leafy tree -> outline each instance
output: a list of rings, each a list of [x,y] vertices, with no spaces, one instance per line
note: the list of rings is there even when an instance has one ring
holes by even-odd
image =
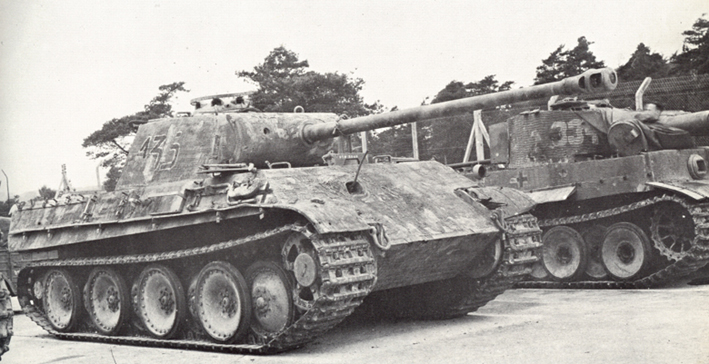
[[[302,106],[307,112],[331,112],[352,117],[370,114],[382,108],[377,102],[371,105],[364,104],[359,94],[364,84],[363,80],[359,78],[352,78],[345,74],[333,73],[319,73],[307,70],[309,65],[307,60],[300,60],[297,54],[281,46],[271,51],[262,64],[257,65],[252,72],[246,71],[238,71],[236,75],[249,80],[259,86],[257,92],[250,96],[252,105],[264,111],[275,112],[292,112],[296,106]]]
[[[440,91],[439,91],[431,102],[432,103],[436,103],[454,100],[463,98],[468,96],[468,94],[464,83],[459,81],[452,81],[447,85]]]
[[[405,124],[379,130],[375,133],[368,133],[368,147],[371,155],[390,155],[396,157],[412,157],[413,153],[413,149],[411,137],[411,124]],[[419,141],[422,142],[422,135],[419,133]]]
[[[46,185],[41,187],[38,191],[39,196],[39,199],[46,200],[52,199],[56,196],[56,191],[50,188],[49,189]]]
[[[116,166],[115,165],[110,167],[106,175],[106,179],[103,184],[105,191],[111,191],[115,190],[118,181],[121,175],[122,167]]]
[[[618,75],[619,79],[625,82],[637,80],[642,80],[646,77],[659,78],[667,77],[669,70],[669,65],[662,55],[658,53],[651,53],[651,49],[640,42],[635,52],[631,56],[627,63],[621,66],[616,70]]]
[[[190,92],[184,88],[184,82],[176,82],[174,83],[160,86],[158,95],[153,98],[148,104],[144,106],[144,110],[119,118],[115,118],[103,124],[101,129],[95,131],[84,140],[82,146],[88,149],[87,154],[91,159],[101,159],[101,166],[109,168],[104,186],[107,191],[113,191],[119,178],[128,153],[131,140],[130,136],[135,132],[132,122],[136,121],[140,122],[158,118],[174,116],[170,101],[177,92]]]
[[[696,74],[704,74],[709,73],[709,20],[705,19],[703,14],[701,18],[697,19],[693,25],[691,30],[687,30],[682,33],[685,37],[682,53],[678,54],[674,54],[671,58],[672,70],[671,75]]]
[[[541,84],[551,82],[558,81],[564,78],[577,75],[589,69],[606,67],[603,61],[597,61],[595,55],[589,50],[589,46],[594,43],[589,41],[583,36],[578,39],[578,45],[570,50],[565,50],[563,44],[553,51],[548,58],[542,61],[542,65],[538,67],[535,80],[535,84]]]
[[[509,90],[514,83],[513,81],[506,81],[501,86],[495,78],[495,75],[488,75],[481,80],[476,82],[472,82],[465,84],[459,81],[452,81],[442,90],[437,93],[436,97],[432,100],[431,104],[468,97]]]

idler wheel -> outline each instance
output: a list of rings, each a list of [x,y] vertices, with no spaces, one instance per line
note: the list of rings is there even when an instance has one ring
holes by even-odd
[[[183,288],[176,274],[168,267],[158,264],[154,264],[143,269],[133,287],[133,298],[137,313],[148,332],[155,337],[163,339],[174,337],[179,331],[179,326],[187,310]]]
[[[63,269],[53,269],[48,272],[45,279],[44,290],[44,309],[51,326],[56,330],[62,332],[70,332],[75,328],[79,321],[79,316],[81,308],[81,295],[78,287],[69,273]]]
[[[542,261],[544,268],[548,272],[552,279],[559,281],[572,281],[579,277],[586,269],[587,255],[586,248],[582,236],[575,229],[565,226],[556,226],[547,231],[543,236]]]
[[[645,234],[637,225],[627,222],[621,222],[612,225],[607,229],[601,249],[602,264],[613,279],[623,281],[628,280],[632,280],[640,276],[649,264],[651,248],[649,240]]]
[[[290,272],[297,283],[293,287],[293,291],[292,295],[295,306],[303,310],[307,310],[311,308],[314,301],[318,299],[322,294],[321,289],[321,280],[319,274],[320,267],[317,258],[317,253],[314,248],[310,239],[303,234],[297,232],[290,235],[286,241],[282,250],[283,265],[286,271]]]
[[[585,274],[589,277],[596,280],[602,280],[607,278],[608,274],[604,268],[601,257],[601,248],[607,229],[602,225],[596,224],[585,228],[581,234],[588,250],[588,259]]]
[[[129,315],[130,297],[125,281],[114,269],[99,267],[92,270],[84,289],[84,304],[93,323],[100,333],[107,335],[114,335],[118,333]]]
[[[475,259],[471,268],[468,270],[467,275],[472,278],[477,279],[485,277],[493,273],[498,267],[502,260],[503,250],[503,241],[497,238],[495,241],[487,245],[479,255]]]
[[[297,281],[299,285],[306,287],[310,287],[316,280],[318,271],[318,267],[316,262],[312,255],[307,252],[300,252],[293,263],[293,272]]]
[[[215,341],[224,343],[239,340],[246,332],[250,326],[251,308],[251,302],[244,277],[234,266],[227,262],[218,261],[207,264],[198,275],[195,291],[196,303],[196,309],[200,324],[206,333]]]
[[[275,263],[271,262],[258,261],[249,267],[246,272],[246,276],[251,296],[253,313],[251,319],[252,330],[258,335],[263,336],[280,332],[290,326],[293,322],[295,309],[292,297],[293,288],[286,272]]]
[[[677,261],[683,258],[691,248],[693,243],[695,227],[692,217],[681,205],[674,203],[662,203],[655,206],[651,219],[650,231],[654,245],[662,255],[671,260]]]

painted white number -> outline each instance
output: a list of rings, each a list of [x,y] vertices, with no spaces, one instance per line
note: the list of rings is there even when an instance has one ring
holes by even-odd
[[[155,136],[146,138],[139,150],[140,155],[144,158],[152,157],[147,163],[151,163],[149,168],[147,164],[145,169],[156,170],[169,170],[176,164],[180,148],[180,143],[172,143],[168,149],[167,153],[164,152],[167,136],[165,135],[157,135]],[[163,155],[170,155],[169,160],[163,160]],[[178,137],[182,134],[178,132],[176,136]]]
[[[567,145],[577,146],[583,144],[585,136],[590,136],[592,144],[598,144],[599,142],[597,133],[588,125],[580,119],[574,119],[568,122],[560,121],[552,123],[550,130],[550,135],[556,133],[557,129],[560,138],[551,142],[552,147],[561,147]]]

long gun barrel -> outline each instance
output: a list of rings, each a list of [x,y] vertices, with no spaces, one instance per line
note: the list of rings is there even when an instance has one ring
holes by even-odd
[[[613,90],[617,85],[617,77],[613,69],[609,68],[587,70],[582,74],[551,83],[455,100],[396,111],[313,125],[306,125],[303,130],[303,138],[310,142],[331,138],[335,136],[352,134],[358,132],[442,117],[460,114],[474,110],[487,108],[529,100],[549,97],[555,95],[568,95],[607,91]]]

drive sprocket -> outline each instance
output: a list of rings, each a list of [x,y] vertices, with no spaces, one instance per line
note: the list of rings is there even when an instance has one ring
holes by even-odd
[[[667,201],[660,203],[654,206],[652,215],[650,221],[650,230],[653,243],[658,252],[668,259],[674,261],[678,261],[687,255],[693,244],[693,239],[694,225],[691,214],[682,204]]]

